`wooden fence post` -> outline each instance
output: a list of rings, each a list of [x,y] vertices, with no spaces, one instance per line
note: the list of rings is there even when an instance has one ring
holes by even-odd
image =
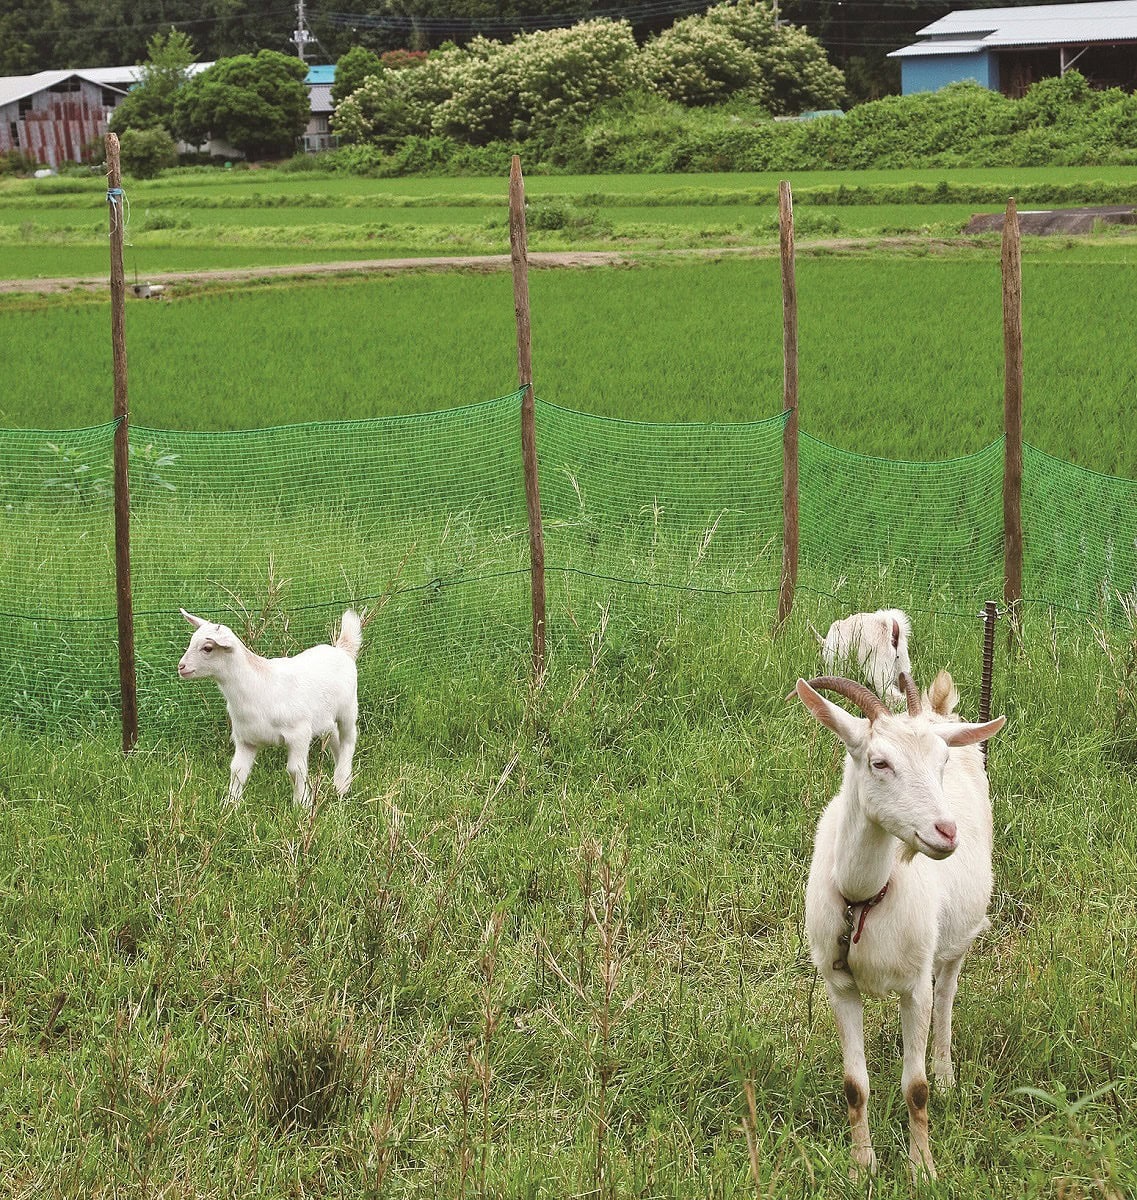
[[[1021,237],[1015,200],[1011,197],[1007,204],[1003,231],[1001,256],[1005,374],[1004,404],[1005,452],[1003,491],[1004,541],[1004,601],[1011,618],[1011,637],[1019,631],[1021,619],[1023,548],[1021,502],[1023,467],[1022,420],[1023,380]]]
[[[116,596],[123,752],[130,753],[138,741],[138,715],[130,547],[129,432],[125,328],[125,294],[124,247],[125,199],[121,184],[120,148],[118,136],[108,132],[105,141],[108,182],[111,318],[114,383],[114,417],[117,422],[114,439],[114,507]]]
[[[788,180],[779,183],[779,216],[783,307],[784,380],[783,407],[787,414],[783,436],[783,557],[775,632],[781,628],[789,617],[794,601],[798,569],[799,531],[798,498],[798,350],[797,303],[794,252],[794,232],[791,188]]]
[[[521,406],[521,438],[530,541],[532,628],[532,663],[534,676],[537,680],[544,674],[546,663],[546,604],[544,570],[544,549],[536,445],[534,399],[531,356],[531,336],[527,260],[524,187],[519,156],[513,155],[511,164],[509,194],[509,223],[517,339],[519,384],[523,391]]]

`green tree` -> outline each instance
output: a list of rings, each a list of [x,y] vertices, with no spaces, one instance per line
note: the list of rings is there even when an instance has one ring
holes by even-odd
[[[114,111],[109,124],[110,131],[121,134],[126,130],[146,130],[162,127],[168,134],[173,124],[175,97],[188,78],[188,67],[194,62],[195,54],[191,39],[181,31],[171,30],[167,35],[156,34],[149,40],[147,60],[141,66],[141,78]]]
[[[121,159],[123,171],[137,179],[154,178],[162,168],[176,165],[178,160],[176,145],[170,134],[162,125],[147,129],[126,129],[121,138]]]
[[[300,59],[267,49],[252,55],[242,55],[221,60],[188,81],[177,93],[174,113],[175,135],[197,146],[212,136],[229,142],[248,157],[273,157],[291,153],[310,116],[309,97],[304,81],[308,69]]]
[[[335,77],[331,90],[332,104],[337,107],[345,99],[360,87],[368,77],[382,74],[384,69],[378,54],[371,50],[361,46],[354,46],[337,60]]]
[[[772,7],[763,0],[740,0],[711,7],[705,14],[681,19],[648,43],[641,52],[641,71],[649,86],[667,98],[691,106],[719,103],[735,96],[744,96],[775,114],[794,113],[808,109],[837,107],[846,96],[842,72],[829,62],[822,46],[800,28],[775,21]]]

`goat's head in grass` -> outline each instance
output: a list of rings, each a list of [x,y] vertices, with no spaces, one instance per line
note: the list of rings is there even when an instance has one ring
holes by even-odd
[[[238,646],[239,640],[232,630],[225,625],[212,623],[181,609],[181,614],[195,629],[188,647],[178,664],[178,674],[182,679],[205,678],[214,678],[223,671],[222,660]]]

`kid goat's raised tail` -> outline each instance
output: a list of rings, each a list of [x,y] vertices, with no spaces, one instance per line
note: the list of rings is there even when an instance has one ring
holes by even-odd
[[[357,659],[362,645],[362,625],[360,617],[353,609],[346,609],[343,615],[339,633],[335,643],[336,647],[348,654],[353,660]]]

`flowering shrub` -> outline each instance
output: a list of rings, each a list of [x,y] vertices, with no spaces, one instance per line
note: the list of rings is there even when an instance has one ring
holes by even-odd
[[[380,61],[384,67],[391,69],[398,70],[422,65],[428,59],[428,52],[419,50],[396,49],[383,52],[379,55]]]
[[[640,53],[640,71],[648,86],[667,98],[689,106],[702,106],[742,95],[777,115],[810,109],[838,107],[845,94],[842,72],[830,64],[821,45],[801,28],[774,22],[772,9],[760,0],[741,0],[712,7],[704,15],[685,17],[650,41]]]
[[[546,146],[576,130],[604,103],[646,88],[685,105],[703,106],[738,95],[774,113],[837,105],[844,92],[841,72],[829,64],[820,45],[798,28],[775,24],[771,9],[761,0],[740,0],[715,6],[704,16],[683,19],[641,50],[637,48],[629,22],[598,18],[571,27],[520,34],[507,43],[476,36],[463,50],[451,45],[427,55],[413,71],[381,68],[338,104],[333,128],[344,141],[372,141],[388,147],[409,136],[443,136],[480,147],[496,140],[536,139]]]

